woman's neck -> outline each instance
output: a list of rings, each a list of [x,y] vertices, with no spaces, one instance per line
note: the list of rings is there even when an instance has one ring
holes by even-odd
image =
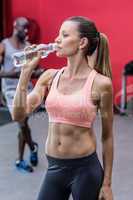
[[[76,56],[78,57],[74,57],[68,58],[67,62],[67,66],[68,66],[66,71],[67,77],[68,75],[70,79],[74,79],[72,78],[78,77],[85,74],[87,71],[88,73],[88,69],[91,70],[91,68],[89,66],[86,58],[82,56]]]

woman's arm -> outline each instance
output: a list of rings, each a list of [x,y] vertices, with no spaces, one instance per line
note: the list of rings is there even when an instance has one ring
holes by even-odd
[[[20,77],[20,74],[21,70],[18,71],[18,70],[19,69],[15,70],[17,68],[12,68],[12,70],[8,71],[3,70],[5,69],[0,70],[0,78],[10,78],[15,79]],[[39,78],[41,74],[45,71],[47,70],[40,68],[38,68],[36,69],[32,72],[31,79],[35,79]]]
[[[110,79],[105,77],[105,79],[101,82],[103,82],[100,89],[101,94],[100,103],[100,108],[102,124],[102,141],[103,159],[104,177],[102,189],[102,191],[101,193],[105,200],[113,200],[111,188],[112,176],[113,158],[113,100],[112,83]]]
[[[50,69],[43,73],[37,82],[34,88],[31,93],[27,95],[28,84],[31,77],[32,72],[36,67],[39,62],[40,58],[40,54],[39,56],[35,58],[31,61],[29,62],[22,68],[19,80],[14,98],[13,105],[13,107],[12,118],[17,121],[21,121],[38,106],[42,101],[44,96],[45,96],[47,88],[47,86],[55,73],[57,70],[53,69]]]

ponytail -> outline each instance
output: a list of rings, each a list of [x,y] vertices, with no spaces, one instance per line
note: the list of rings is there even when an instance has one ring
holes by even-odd
[[[99,36],[99,43],[97,49],[97,56],[95,66],[94,65],[95,70],[104,75],[112,79],[111,63],[110,62],[109,49],[108,40],[106,35],[102,33],[100,33]]]

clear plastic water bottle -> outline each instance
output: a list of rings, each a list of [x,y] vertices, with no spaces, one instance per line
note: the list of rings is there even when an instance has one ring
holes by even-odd
[[[26,64],[26,61],[33,58],[33,57],[37,56],[37,52],[40,51],[41,53],[41,58],[45,58],[46,57],[51,53],[55,51],[56,51],[57,47],[56,43],[50,43],[48,44],[40,44],[38,45],[33,49],[25,51],[25,50],[23,51],[14,53],[12,57],[13,57],[13,62],[15,67],[20,67]]]

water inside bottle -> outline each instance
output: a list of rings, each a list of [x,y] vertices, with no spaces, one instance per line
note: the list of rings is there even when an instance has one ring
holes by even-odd
[[[39,47],[37,47],[40,52],[41,50],[41,58],[44,58],[48,56],[48,55],[56,50],[57,46],[55,43],[52,43],[48,44],[41,44],[37,46]]]
[[[15,53],[13,55],[13,61],[15,66],[17,67],[25,65],[27,60],[32,60],[32,58],[37,56],[37,52],[40,51],[41,53],[41,58],[46,58],[49,54],[53,52],[57,49],[57,45],[54,43],[51,43],[47,44],[40,44],[36,46],[37,47],[28,51],[24,51]]]

